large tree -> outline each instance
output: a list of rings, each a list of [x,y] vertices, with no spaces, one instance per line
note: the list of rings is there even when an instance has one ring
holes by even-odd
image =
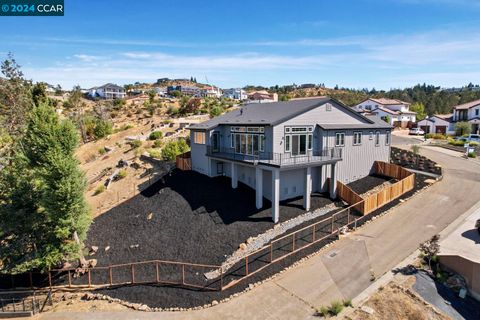
[[[53,108],[44,103],[33,109],[28,119],[25,134],[15,147],[16,152],[11,164],[0,171],[0,243],[0,260],[3,264],[2,271],[15,273],[35,269],[47,269],[58,265],[62,262],[77,258],[81,253],[81,243],[85,238],[91,220],[89,210],[84,198],[86,183],[84,175],[80,170],[74,153],[79,141],[78,134],[72,122],[68,120],[60,121]],[[76,238],[80,239],[80,243],[76,242]]]

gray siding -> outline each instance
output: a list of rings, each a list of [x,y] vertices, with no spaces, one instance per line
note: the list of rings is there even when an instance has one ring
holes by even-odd
[[[206,143],[205,145],[197,144],[194,143],[194,131],[192,130],[190,134],[191,150],[191,155],[192,169],[196,171],[204,174],[209,175],[209,165],[208,167],[209,161],[207,156],[206,158],[206,150],[207,152]]]

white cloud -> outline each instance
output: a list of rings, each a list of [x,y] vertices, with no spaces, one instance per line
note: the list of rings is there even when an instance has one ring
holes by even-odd
[[[99,56],[83,54],[74,54],[73,57],[74,57],[81,61],[86,62],[91,62],[101,60],[106,58],[103,56]]]

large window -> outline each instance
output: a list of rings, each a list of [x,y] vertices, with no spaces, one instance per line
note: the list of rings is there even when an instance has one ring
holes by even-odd
[[[308,126],[306,127],[285,127],[285,140],[284,138],[285,146],[285,152],[290,152],[292,156],[302,155],[306,155],[307,151],[312,149],[313,141],[313,126]]]
[[[235,153],[242,154],[250,155],[254,155],[260,152],[264,152],[265,140],[264,134],[235,133],[232,133],[231,144],[232,142],[232,149],[234,149]]]
[[[353,135],[353,145],[361,145],[362,135],[362,133],[360,132],[354,132]]]
[[[345,144],[345,133],[336,133],[335,136],[335,146],[339,147],[340,146],[344,146]]]
[[[205,132],[194,132],[194,143],[197,144],[205,144]]]

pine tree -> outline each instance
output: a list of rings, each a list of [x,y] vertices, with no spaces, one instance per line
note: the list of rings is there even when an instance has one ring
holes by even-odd
[[[16,145],[16,154],[10,166],[4,168],[0,173],[0,240],[0,260],[3,264],[3,271],[17,273],[35,269],[44,270],[58,265],[62,262],[78,258],[81,249],[74,239],[74,234],[78,235],[80,242],[84,240],[91,220],[89,210],[84,198],[86,183],[84,175],[80,170],[74,154],[79,138],[74,125],[70,120],[60,121],[52,107],[43,104],[34,108],[28,120],[25,135]]]

